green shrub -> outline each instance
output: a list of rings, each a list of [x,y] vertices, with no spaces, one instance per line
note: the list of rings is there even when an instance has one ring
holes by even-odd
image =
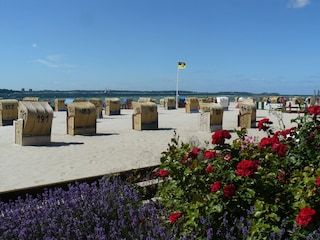
[[[169,216],[168,223],[173,229],[177,229],[181,236],[194,232],[198,238],[206,236],[207,227],[202,225],[200,219],[204,216],[211,216],[210,226],[214,229],[222,229],[224,221],[247,216],[248,210],[253,207],[253,214],[246,220],[252,223],[249,234],[252,238],[265,239],[270,232],[280,232],[280,226],[286,230],[285,237],[296,238],[305,236],[320,226],[320,166],[320,126],[319,122],[320,106],[313,106],[304,114],[293,120],[298,126],[289,129],[277,131],[271,131],[272,122],[268,119],[261,120],[258,124],[259,130],[266,131],[266,137],[258,141],[253,137],[247,136],[246,128],[237,132],[238,138],[232,141],[230,133],[224,130],[218,130],[212,134],[212,141],[202,148],[181,142],[176,134],[169,145],[168,150],[162,153],[161,164],[155,171],[155,175],[161,179],[157,195],[161,201],[172,214]]]

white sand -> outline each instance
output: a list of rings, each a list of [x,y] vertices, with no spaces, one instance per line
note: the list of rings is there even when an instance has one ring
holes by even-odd
[[[203,145],[205,141],[211,142],[211,133],[199,130],[199,113],[187,114],[184,109],[172,110],[165,110],[158,105],[159,130],[132,130],[132,109],[121,109],[121,115],[105,116],[97,121],[97,134],[93,136],[71,135],[66,134],[66,112],[54,112],[51,140],[50,146],[21,146],[14,143],[14,126],[0,126],[0,193],[61,182],[97,176],[143,167],[154,166],[160,163],[161,152],[166,150],[175,129],[182,141],[197,140]],[[232,131],[237,128],[237,118],[238,110],[232,101],[228,111],[224,111],[223,122],[223,129]],[[266,110],[257,110],[257,120],[267,117],[274,121],[274,127],[279,128],[277,118]],[[290,123],[290,118],[295,118],[298,114],[286,113],[282,117],[287,127],[296,126]],[[260,138],[266,136],[264,132],[259,132],[258,129],[249,129],[249,134]]]

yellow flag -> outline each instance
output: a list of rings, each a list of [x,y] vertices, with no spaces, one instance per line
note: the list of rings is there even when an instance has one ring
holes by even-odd
[[[185,69],[186,67],[186,66],[185,62],[178,62],[178,69]]]

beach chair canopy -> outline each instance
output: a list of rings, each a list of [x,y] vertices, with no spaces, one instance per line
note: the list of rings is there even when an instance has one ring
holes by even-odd
[[[186,97],[184,96],[179,96],[179,100],[185,101],[186,99]]]
[[[73,103],[74,101],[74,99],[66,99],[64,102],[65,105],[68,105],[68,103]]]

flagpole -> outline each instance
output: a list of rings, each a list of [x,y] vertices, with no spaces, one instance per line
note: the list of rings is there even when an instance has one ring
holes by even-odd
[[[179,97],[178,93],[178,89],[179,75],[179,68],[177,68],[177,72],[176,87],[176,109],[178,109],[178,99],[179,101],[178,95]]]

